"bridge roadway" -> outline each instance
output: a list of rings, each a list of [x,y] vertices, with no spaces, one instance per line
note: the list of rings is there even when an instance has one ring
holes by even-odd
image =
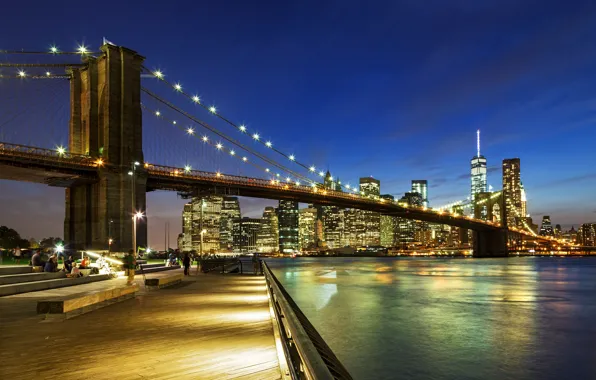
[[[355,194],[327,190],[306,185],[299,185],[268,180],[192,170],[185,173],[184,169],[150,164],[145,164],[143,169],[139,170],[139,175],[147,175],[147,190],[168,190],[191,193],[198,190],[205,190],[215,194],[254,197],[259,198],[293,200],[305,203],[311,203],[367,210],[398,217],[455,226],[482,232],[500,231],[501,227],[497,224],[462,216],[458,216],[445,212],[416,207],[408,207],[382,199],[372,199]],[[0,179],[10,179],[42,183],[52,186],[68,187],[97,180],[97,170],[113,170],[125,173],[129,168],[118,168],[88,156],[66,153],[60,154],[55,150],[24,146],[0,142]]]
[[[136,298],[117,303],[65,321],[43,321],[36,313],[36,301],[71,293],[75,287],[28,293],[0,298],[0,379],[22,380],[35,379],[91,379],[95,380],[134,379],[281,379],[277,353],[264,276],[218,275],[187,276],[182,284],[159,290],[142,290]],[[126,279],[116,279],[80,286],[89,291]]]

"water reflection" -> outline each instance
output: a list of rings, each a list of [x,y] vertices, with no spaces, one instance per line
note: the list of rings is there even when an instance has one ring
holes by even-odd
[[[595,343],[596,330],[592,323],[596,318],[596,259],[523,258],[479,260],[469,259],[307,258],[296,260],[268,260],[269,264],[291,295],[355,377],[359,379],[453,379],[457,378],[482,379],[521,379],[596,378]]]

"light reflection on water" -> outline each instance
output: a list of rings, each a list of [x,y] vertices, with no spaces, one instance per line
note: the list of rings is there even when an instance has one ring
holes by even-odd
[[[549,258],[528,257],[504,259],[310,258],[266,260],[276,275],[313,324],[356,379],[596,379],[596,258]]]

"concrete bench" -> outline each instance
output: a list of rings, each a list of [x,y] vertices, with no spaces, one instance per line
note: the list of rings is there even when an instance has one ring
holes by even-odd
[[[0,276],[0,285],[23,283],[35,281],[49,280],[53,279],[64,278],[66,277],[66,273],[61,271],[57,272],[50,272],[30,273],[18,274],[6,275]]]
[[[177,265],[166,267],[165,264],[148,264],[142,266],[142,271],[141,268],[140,268],[135,271],[135,274],[144,274],[160,272],[172,270],[179,269],[182,267],[178,265]]]
[[[21,274],[31,273],[32,271],[32,267],[30,266],[26,266],[22,265],[24,266],[0,266],[0,276],[6,275]]]
[[[161,288],[174,285],[180,283],[184,276],[182,273],[161,273],[155,275],[150,278],[145,278],[145,286],[149,286],[154,287]]]
[[[125,285],[115,286],[104,289],[83,292],[53,299],[38,301],[37,306],[37,314],[44,314],[48,317],[71,318],[124,300],[133,298],[138,290],[138,285],[135,284],[131,285]]]
[[[71,278],[61,278],[55,279],[12,284],[0,285],[0,296],[12,295],[15,294],[31,292],[58,288],[71,286],[106,280],[110,279],[108,274],[102,275],[93,275],[85,277]]]

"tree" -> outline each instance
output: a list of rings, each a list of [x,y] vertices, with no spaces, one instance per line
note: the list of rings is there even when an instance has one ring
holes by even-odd
[[[64,244],[63,240],[61,238],[57,237],[48,237],[43,239],[42,239],[39,244],[40,248],[45,251],[53,249],[57,246],[59,245],[63,246]]]
[[[34,238],[30,238],[29,241],[29,248],[33,249],[37,249],[41,246],[39,246],[39,242]]]
[[[0,226],[0,248],[4,249],[25,248],[29,248],[29,241],[21,238],[17,231],[6,226]]]

